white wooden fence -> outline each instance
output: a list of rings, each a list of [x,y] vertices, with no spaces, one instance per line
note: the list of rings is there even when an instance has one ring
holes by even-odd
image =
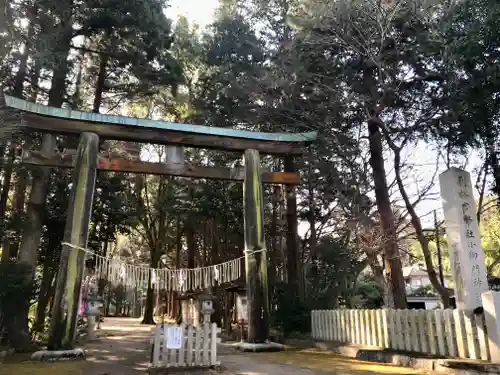
[[[403,351],[430,354],[443,357],[451,357],[490,360],[488,342],[483,315],[476,315],[459,310],[396,310],[392,309],[374,310],[354,310],[340,309],[338,310],[313,310],[311,314],[311,322],[312,338],[317,340],[332,341],[385,348]]]
[[[215,366],[220,364],[217,357],[217,344],[221,342],[218,336],[222,330],[214,323],[206,323],[198,327],[190,325],[176,325],[158,324],[154,331],[152,362],[152,367],[174,367],[178,368],[197,367],[208,367]],[[167,327],[181,327],[184,332],[181,349],[171,349],[166,347]]]

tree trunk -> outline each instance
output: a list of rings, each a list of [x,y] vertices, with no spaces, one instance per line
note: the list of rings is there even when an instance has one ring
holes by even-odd
[[[36,5],[29,7],[28,16],[29,24],[28,28],[28,32],[23,52],[20,58],[18,69],[14,80],[14,84],[13,91],[12,95],[18,98],[22,98],[24,89],[24,84],[26,79],[28,58],[32,47],[32,41],[34,36],[35,28],[35,24],[37,16],[38,11]]]
[[[144,316],[141,324],[155,324],[154,317],[156,301],[154,285],[152,283],[152,274],[150,274],[148,282],[148,286],[145,310]],[[161,256],[162,242],[157,238],[156,248],[150,251],[150,268],[157,268]],[[163,226],[159,226],[160,229]]]
[[[25,206],[26,192],[29,177],[28,170],[22,165],[16,169],[16,180],[12,208],[12,220],[16,228],[17,234],[8,241],[8,251],[11,258],[15,258],[18,256],[19,248],[19,239],[22,235],[22,219]],[[32,143],[32,139],[28,136],[23,147],[28,150],[31,148]]]
[[[5,157],[6,145],[6,144],[5,140],[0,140],[0,172],[1,172],[4,166]],[[2,101],[1,103],[0,101],[0,106],[3,105]],[[1,106],[0,108],[2,108]]]
[[[99,71],[94,94],[94,99],[92,112],[99,113],[102,100],[102,95],[104,90],[104,86],[106,78],[106,69],[108,61],[108,56],[104,54],[100,54]]]
[[[58,236],[50,236],[49,241],[45,249],[42,278],[39,295],[35,320],[33,327],[33,331],[37,333],[43,332],[45,323],[47,308],[53,297],[55,289],[54,282],[54,277],[56,274],[56,269],[53,256],[55,251],[61,251],[58,245],[62,239]]]
[[[77,110],[81,109],[83,101],[82,99],[83,79],[83,75],[85,59],[85,50],[79,51],[79,55],[76,59],[77,69],[77,73],[75,83],[75,89],[72,98],[71,108]],[[84,39],[83,45],[85,45],[85,41]]]
[[[122,315],[122,306],[123,298],[122,294],[123,290],[122,289],[122,285],[118,285],[116,288],[115,296],[116,294],[115,303],[115,316],[120,317],[118,316]]]
[[[187,268],[195,268],[195,264],[196,246],[195,232],[194,229],[189,221],[185,224],[185,225],[184,229],[186,237],[187,247]]]
[[[19,262],[26,264],[32,271],[27,277],[27,283],[32,285],[33,281],[37,258],[37,253],[40,243],[45,211],[45,200],[47,187],[49,180],[50,168],[40,168],[33,171],[33,182],[28,203],[25,223],[18,256]],[[22,336],[29,337],[28,320],[30,301],[26,300],[22,308],[22,313],[19,314],[17,322],[18,328]],[[46,134],[43,138],[42,145],[42,152],[49,153],[52,149],[53,135]]]
[[[376,201],[382,229],[385,267],[385,276],[387,279],[394,302],[394,307],[398,309],[405,309],[407,306],[405,285],[397,240],[394,216],[391,205],[386,178],[383,154],[382,137],[380,130],[378,117],[373,117],[368,120],[370,159],[370,164],[372,168],[373,174]]]
[[[482,217],[484,199],[485,195],[486,185],[488,177],[488,161],[485,161],[483,168],[482,181],[480,186],[476,186],[478,189],[479,194],[478,205],[476,215],[476,216],[478,224],[479,226],[481,222],[481,215]],[[481,170],[478,175],[481,176]]]
[[[176,246],[175,265],[176,269],[181,269],[181,261],[182,239],[182,232],[180,216],[181,215],[177,215],[176,224]],[[180,310],[180,305],[179,296],[178,292],[174,291],[173,294],[173,319],[177,320],[179,316]]]
[[[111,288],[108,284],[108,291],[106,301],[105,310],[104,314],[105,316],[109,316],[110,314],[110,309],[112,298]]]
[[[393,142],[389,140],[394,153],[394,165],[397,185],[411,219],[411,222],[414,228],[418,240],[422,249],[429,279],[434,288],[440,296],[444,308],[449,308],[450,304],[450,296],[448,291],[443,284],[441,284],[439,280],[433,264],[432,256],[427,237],[424,233],[420,219],[406,191],[401,175],[401,165],[400,150],[395,148]]]
[[[219,240],[217,224],[216,220],[212,218],[211,239],[211,252],[210,256],[211,260],[211,265],[215,265],[220,262],[219,251]],[[215,323],[219,326],[221,326],[222,318],[222,313],[221,309],[222,307],[220,302],[221,296],[221,291],[219,285],[214,285],[212,289],[212,294],[215,298],[214,303],[214,312],[211,317],[211,321]]]
[[[42,167],[33,172],[33,178],[31,191],[26,214],[26,222],[24,229],[19,251],[19,261],[25,264],[33,270],[27,281],[32,285],[34,274],[34,270],[36,265],[37,253],[40,243],[43,224],[43,217],[45,213],[45,200],[51,171],[50,168]],[[63,103],[66,85],[66,77],[68,69],[68,63],[67,59],[70,49],[70,44],[72,37],[71,2],[67,2],[66,7],[60,8],[60,13],[62,18],[60,27],[63,34],[61,42],[56,52],[60,52],[60,57],[56,59],[57,63],[53,73],[49,94],[48,105],[55,107],[61,107]],[[23,307],[23,312],[18,316],[19,331],[28,338],[28,327],[29,301],[26,301]],[[42,141],[41,152],[47,154],[53,151],[55,144],[55,139],[53,135],[49,134],[44,134]]]
[[[44,328],[47,309],[51,296],[52,283],[54,279],[55,273],[51,266],[52,260],[49,253],[50,251],[49,247],[47,247],[47,251],[43,265],[43,272],[38,301],[37,306],[36,316],[33,328],[33,331],[39,333],[43,332]],[[49,244],[50,246],[54,244]]]
[[[226,292],[225,294],[226,298],[225,299],[224,320],[224,324],[227,334],[231,334],[232,323],[233,319],[234,303],[234,293],[230,292]]]
[[[57,272],[54,272],[54,277],[52,281],[51,286],[49,289],[48,306],[49,304],[48,312],[52,311],[54,300],[56,285],[55,280],[55,276],[57,276]]]
[[[491,161],[492,172],[494,180],[494,186],[493,190],[497,196],[497,207],[500,208],[500,164],[498,158],[498,154],[497,152],[493,150],[490,155]]]
[[[39,90],[38,86],[42,64],[42,59],[39,58],[35,59],[35,60],[33,68],[31,69],[30,78],[31,87],[30,100],[31,101],[35,103],[37,102],[38,94]]]
[[[143,319],[141,323],[142,324],[148,324],[152,325],[156,324],[154,320],[154,318],[155,296],[154,290],[151,281],[151,275],[150,275],[148,283],[148,287],[146,299],[146,303],[144,315]]]
[[[207,246],[208,240],[208,236],[209,232],[208,221],[203,224],[202,253],[201,266],[205,268],[208,264],[208,244]]]
[[[393,298],[392,294],[390,290],[389,284],[384,276],[383,267],[379,263],[376,257],[371,257],[370,267],[373,273],[375,281],[382,289],[384,292],[383,298],[385,306],[394,306]]]
[[[15,156],[15,145],[11,143],[7,157],[7,162],[4,169],[3,178],[3,183],[0,194],[0,244],[2,244],[4,239],[5,229],[5,222],[7,206],[8,196],[10,191],[12,174]],[[9,248],[7,247],[2,250],[2,262],[6,262],[10,259]]]
[[[111,218],[108,218],[105,228],[105,240],[104,240],[102,256],[105,258],[107,257],[107,253],[109,244],[110,234],[112,233],[112,229],[110,229],[111,225]],[[98,283],[98,295],[102,295],[104,293],[104,289],[108,281],[104,279],[100,279]],[[89,238],[93,238],[90,235]]]

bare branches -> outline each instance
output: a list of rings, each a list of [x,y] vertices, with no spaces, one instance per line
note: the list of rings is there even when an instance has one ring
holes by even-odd
[[[401,153],[402,147],[395,144],[387,128],[381,122],[381,128],[386,140],[394,154],[394,165],[397,183],[401,195],[410,216],[411,222],[414,228],[416,236],[421,246],[424,257],[429,278],[434,288],[440,294],[444,307],[449,306],[449,293],[445,286],[440,283],[434,268],[433,262],[428,240],[424,233],[422,225],[419,217],[415,210],[415,207],[410,200],[401,176]],[[437,175],[435,171],[434,176]]]

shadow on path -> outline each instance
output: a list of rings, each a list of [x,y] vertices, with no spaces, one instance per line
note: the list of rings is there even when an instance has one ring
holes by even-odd
[[[15,364],[0,364],[0,375],[40,375],[44,374],[57,375],[146,375],[150,365],[151,346],[150,342],[153,325],[141,325],[139,319],[119,318],[107,318],[101,325],[102,329],[98,331],[98,340],[86,343],[84,347],[88,355],[86,361],[78,361],[51,363],[43,363],[27,361]],[[220,345],[218,355],[222,365],[220,370],[196,370],[176,371],[176,373],[184,375],[324,375],[330,374],[343,375],[369,375],[422,374],[422,372],[400,367],[353,360],[330,353],[313,350],[292,350],[276,353],[240,353],[225,345]],[[160,371],[159,374],[163,374],[167,371]]]
[[[139,319],[121,318],[112,318],[106,317],[101,325],[101,330],[97,332],[99,339],[93,342],[86,343],[84,347],[88,355],[85,367],[84,375],[129,375],[144,374],[148,369],[150,358],[150,343],[152,325],[141,325]]]
[[[356,360],[344,357],[333,353],[314,350],[292,350],[282,352],[266,353],[256,353],[234,354],[222,355],[220,359],[223,367],[231,374],[250,375],[335,375],[394,375],[398,374],[403,375],[425,374],[424,371],[416,370],[390,365]]]

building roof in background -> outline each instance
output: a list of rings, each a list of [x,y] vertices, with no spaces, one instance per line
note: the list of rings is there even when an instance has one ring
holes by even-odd
[[[409,266],[403,267],[403,277],[406,278],[418,276],[420,277],[424,276],[428,276],[427,270],[424,266],[423,264],[415,264]],[[444,275],[445,278],[449,278],[449,275]]]
[[[428,271],[424,268],[422,264],[415,264],[405,267],[403,267],[403,278],[407,278],[411,276],[426,276]]]

